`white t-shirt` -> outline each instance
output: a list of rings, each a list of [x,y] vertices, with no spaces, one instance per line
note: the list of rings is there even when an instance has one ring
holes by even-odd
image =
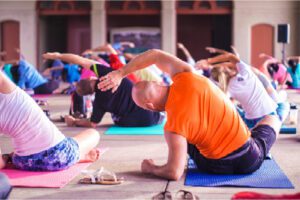
[[[262,84],[252,70],[251,67],[243,62],[237,64],[238,73],[235,77],[231,78],[229,82],[228,89],[230,96],[240,102],[245,112],[245,117],[248,119],[253,119],[261,117],[276,111],[277,105],[270,97]]]
[[[29,96],[22,90],[20,88],[16,87],[12,93],[6,94],[0,93],[0,132],[12,138],[14,149],[14,153],[20,156],[26,156],[40,152],[48,149],[56,145],[64,139],[65,137],[57,128],[47,117],[33,99]]]

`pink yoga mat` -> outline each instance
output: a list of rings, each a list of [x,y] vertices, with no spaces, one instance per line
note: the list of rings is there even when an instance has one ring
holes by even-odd
[[[53,188],[62,188],[81,172],[81,170],[83,170],[87,168],[91,163],[79,163],[67,169],[62,171],[50,172],[37,172],[25,171],[13,169],[6,169],[0,170],[0,172],[5,174],[8,176],[10,183],[13,186],[24,187],[32,187]]]
[[[7,175],[9,179],[11,185],[15,187],[28,187],[51,188],[61,188],[65,186],[67,184],[74,178],[90,165],[93,163],[77,163],[77,164],[67,169],[62,171],[48,172],[35,172],[27,171],[12,169],[4,169],[0,170],[0,173],[3,173]],[[101,148],[100,151],[100,156],[108,150],[108,148]]]

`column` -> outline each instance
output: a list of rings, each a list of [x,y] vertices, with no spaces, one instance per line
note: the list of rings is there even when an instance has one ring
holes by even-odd
[[[161,1],[162,5],[161,20],[161,26],[162,34],[161,32],[162,38],[162,50],[166,51],[174,55],[176,55],[176,37],[177,33],[176,18],[176,1],[174,0],[170,0],[168,1]]]
[[[91,16],[91,45],[92,47],[96,47],[107,42],[106,33],[106,18],[105,1],[100,1],[95,0],[91,1],[92,5]]]

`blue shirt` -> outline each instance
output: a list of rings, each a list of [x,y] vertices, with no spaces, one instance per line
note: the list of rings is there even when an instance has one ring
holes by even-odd
[[[35,88],[43,84],[48,82],[48,80],[43,77],[37,70],[36,68],[26,61],[24,60],[20,60],[19,63],[18,74],[19,72],[19,80],[17,83],[18,86],[23,89],[28,88],[34,89]]]
[[[4,75],[5,73],[9,79],[14,82],[13,76],[11,72],[12,64],[5,64],[3,68]]]
[[[51,76],[53,79],[57,79],[61,76],[62,72],[62,70],[55,70],[51,72]],[[53,62],[51,67],[56,67],[60,66],[64,67],[64,65],[62,61],[58,59],[55,59]]]
[[[67,82],[72,83],[76,82],[80,80],[80,74],[79,70],[80,70],[78,65],[74,64],[65,64],[64,67],[65,70],[66,68],[67,72]]]
[[[292,70],[289,66],[287,69],[287,70],[291,76],[292,80],[292,87],[295,88],[300,88],[300,63],[298,63],[296,67],[295,73],[294,74]]]

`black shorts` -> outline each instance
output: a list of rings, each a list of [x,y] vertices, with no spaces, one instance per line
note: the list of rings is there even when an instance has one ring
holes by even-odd
[[[251,173],[259,169],[265,158],[267,154],[270,150],[276,139],[276,134],[273,128],[267,125],[260,125],[252,129],[250,139],[241,147],[228,155],[220,159],[209,159],[204,157],[194,145],[188,143],[188,152],[190,156],[195,162],[197,166],[200,170],[205,171],[210,173],[221,174],[244,174]]]
[[[49,80],[49,81],[43,84],[38,86],[39,87],[34,88],[34,93],[37,94],[52,94],[54,90],[56,90],[59,86],[59,80]]]

